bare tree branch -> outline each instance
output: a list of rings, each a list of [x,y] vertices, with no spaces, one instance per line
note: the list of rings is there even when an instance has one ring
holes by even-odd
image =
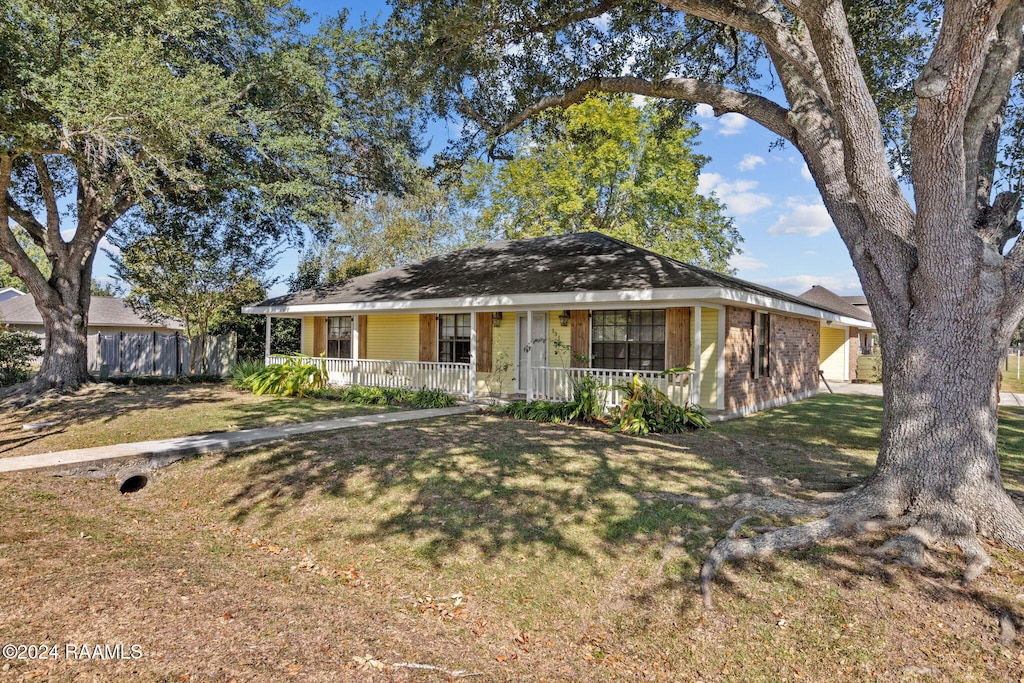
[[[802,3],[802,18],[806,21],[811,39],[823,65],[824,74],[834,101],[832,109],[843,144],[847,168],[857,171],[846,174],[858,202],[873,224],[899,224],[908,235],[914,220],[914,212],[902,194],[889,166],[879,121],[878,111],[859,64],[857,53],[852,41],[842,0],[829,0],[828,2]]]
[[[67,258],[67,247],[60,233],[60,214],[57,202],[56,193],[49,170],[44,158],[39,155],[32,155],[33,162],[35,167],[46,211],[46,242],[44,249],[49,256],[54,255],[58,258]]]
[[[703,103],[712,106],[717,116],[731,112],[741,113],[751,119],[791,142],[795,141],[795,130],[787,119],[787,110],[764,97],[693,79],[672,78],[654,82],[628,76],[621,77],[595,78],[585,80],[572,89],[561,94],[544,97],[527,107],[504,123],[499,125],[490,124],[464,100],[464,114],[477,123],[492,136],[499,137],[514,130],[532,117],[550,108],[570,106],[581,101],[590,93],[597,92],[638,94],[654,98],[678,99],[694,103]]]
[[[987,53],[981,75],[964,124],[964,141],[967,189],[966,205],[977,213],[970,218],[972,223],[977,221],[977,214],[990,204],[999,136],[1004,120],[1004,113],[1012,80],[1024,63],[1022,25],[1024,21],[1024,3],[1014,3],[1004,14],[996,29],[991,49]]]
[[[718,23],[727,25],[757,37],[771,50],[798,71],[825,102],[831,104],[831,95],[817,55],[811,42],[804,31],[785,19],[774,3],[769,0],[659,0],[664,6]]]
[[[51,291],[43,275],[21,247],[9,226],[9,220],[13,217],[8,209],[13,202],[9,193],[10,181],[13,170],[13,156],[0,156],[0,193],[9,200],[0,205],[0,257],[12,267],[13,271],[26,285],[37,301],[41,301]],[[21,225],[21,221],[15,220]]]

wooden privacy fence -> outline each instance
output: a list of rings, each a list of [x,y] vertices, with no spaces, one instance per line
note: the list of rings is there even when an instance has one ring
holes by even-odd
[[[120,332],[111,334],[96,333],[89,336],[88,344],[89,364],[90,371],[102,374],[104,364],[110,374],[180,376],[189,374],[191,344],[187,337],[179,333],[169,334],[156,332],[140,333],[129,333]],[[207,337],[205,357],[198,367],[198,374],[226,375],[236,358],[237,342],[235,333],[225,335]]]

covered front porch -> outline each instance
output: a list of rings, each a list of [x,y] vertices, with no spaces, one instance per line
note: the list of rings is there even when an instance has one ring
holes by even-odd
[[[540,399],[560,401],[572,400],[574,384],[590,376],[602,390],[606,405],[618,404],[622,394],[612,386],[627,383],[636,373],[665,393],[675,403],[696,402],[715,410],[721,394],[717,380],[722,346],[718,328],[725,318],[713,307],[692,306],[664,308],[486,310],[425,313],[383,313],[301,316],[301,346],[303,354],[324,360],[331,384],[342,386],[355,384],[410,389],[437,389],[473,400],[482,397]],[[283,358],[269,354],[269,331],[266,363],[283,362]],[[668,373],[665,369],[690,368]]]

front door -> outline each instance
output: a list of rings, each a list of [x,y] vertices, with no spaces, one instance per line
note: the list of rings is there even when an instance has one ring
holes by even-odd
[[[517,356],[516,363],[517,369],[518,391],[526,391],[527,383],[527,368],[530,361],[530,348],[533,347],[532,362],[534,367],[542,367],[547,366],[548,356],[548,311],[538,311],[533,313],[533,329],[531,335],[527,330],[527,314],[523,312],[517,314]],[[539,388],[534,386],[535,391]]]

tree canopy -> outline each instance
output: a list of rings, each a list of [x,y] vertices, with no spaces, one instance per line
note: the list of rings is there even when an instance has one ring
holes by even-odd
[[[100,239],[126,216],[139,220],[147,213],[179,209],[201,214],[215,211],[225,225],[241,234],[272,240],[324,225],[336,206],[374,189],[401,188],[415,127],[403,100],[385,87],[391,81],[372,30],[346,30],[344,15],[326,22],[316,34],[304,33],[305,14],[285,0],[245,0],[153,3],[88,0],[78,3],[14,0],[0,6],[0,239],[0,255],[35,298],[46,326],[47,346],[35,388],[72,387],[89,378],[85,369],[85,330],[92,265]],[[7,225],[15,222],[45,254],[53,272],[40,272]]]
[[[740,236],[716,199],[697,194],[698,176],[707,159],[692,152],[693,140],[699,129],[673,110],[653,100],[637,107],[626,95],[594,95],[565,110],[548,110],[525,124],[511,136],[514,155],[503,163],[472,162],[468,167],[466,197],[479,214],[476,228],[485,235],[508,239],[595,230],[693,264],[727,272],[729,259],[736,251]]]

